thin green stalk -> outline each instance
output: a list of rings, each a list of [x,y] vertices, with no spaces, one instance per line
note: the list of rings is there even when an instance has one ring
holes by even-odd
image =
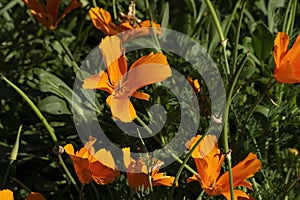
[[[287,33],[287,22],[289,14],[290,6],[291,8],[292,1],[290,1],[289,0],[288,5],[286,8],[286,12],[285,13],[283,25],[282,30]]]
[[[285,191],[282,195],[280,199],[283,200],[284,200],[289,191],[294,187],[295,187],[295,186],[300,179],[298,178],[296,179],[295,179]]]
[[[116,0],[112,0],[113,8],[113,12],[114,20],[118,19],[117,18],[116,4]]]
[[[152,192],[153,192],[152,179],[151,172],[153,170],[148,168],[151,167],[152,163],[149,164],[149,162],[146,163],[145,161],[146,165],[148,174],[148,181],[151,193]],[[145,148],[147,147],[146,146],[144,142],[140,133],[139,129],[137,127],[137,132],[140,139],[142,143],[144,149]],[[147,152],[147,149],[145,149],[146,150]]]
[[[49,124],[46,119],[42,114],[40,111],[27,95],[20,89],[14,84],[1,74],[1,79],[3,80],[11,86],[15,91],[19,93],[22,98],[26,101],[36,114],[43,124],[48,132],[53,141],[56,146],[58,146],[58,141],[53,129]],[[65,172],[72,183],[79,192],[79,189],[76,183],[76,182],[69,171],[60,155],[58,155],[60,161],[62,165]]]
[[[233,94],[238,78],[241,72],[244,67],[248,57],[248,54],[245,55],[247,56],[244,60],[244,61],[235,75],[228,94],[227,98],[227,102],[225,110],[224,123],[223,134],[222,134],[224,149],[226,156],[225,156],[227,161],[228,167],[229,176],[230,186],[230,192],[231,200],[234,200],[234,190],[232,173],[231,164],[231,157],[228,142],[229,136],[228,131],[229,133],[229,112]]]
[[[153,34],[152,35],[154,38],[155,44],[156,42],[156,48],[157,46],[156,50],[159,52],[161,52],[161,46],[159,41],[155,30],[157,30],[157,28],[154,28],[153,25],[153,20],[154,20],[152,12],[149,5],[149,1],[147,0],[145,0],[146,9],[148,12],[150,20],[150,26],[152,29]]]
[[[284,31],[289,35],[291,34],[293,29],[295,17],[297,4],[297,0],[294,0],[292,6],[291,4],[291,9],[287,24],[286,29]]]
[[[97,7],[97,5],[96,0],[92,0],[93,6],[96,7]]]
[[[175,190],[176,183],[177,183],[182,172],[185,165],[189,159],[193,152],[197,147],[203,139],[207,134],[206,132],[195,144],[190,150],[186,156],[178,170],[174,180],[173,183],[172,189],[171,189],[169,197],[169,200],[172,200],[173,198],[173,194]]]
[[[1,79],[3,80],[10,85],[13,89],[17,91],[21,96],[29,105],[34,111],[38,117],[42,122],[50,135],[50,136],[55,144],[56,145],[58,145],[58,141],[53,129],[49,124],[37,107],[35,105],[25,93],[10,81],[3,75],[1,73]]]
[[[83,198],[83,192],[85,184],[81,183],[80,191],[79,200],[82,200]]]
[[[231,24],[235,15],[240,4],[242,0],[238,0],[238,1],[235,6],[226,25],[224,33],[224,37],[227,37],[227,35],[229,31]]]
[[[224,36],[220,22],[217,16],[214,8],[210,0],[205,0],[205,1],[210,12],[212,16],[220,38],[222,47],[223,47],[223,52],[225,61],[226,71],[227,75],[230,75],[230,73],[228,61],[227,57],[226,48],[227,41]]]
[[[204,190],[202,190],[202,191],[199,196],[198,196],[196,200],[202,200],[202,198],[204,194]]]
[[[232,72],[234,75],[236,68],[237,59],[238,49],[238,45],[240,34],[241,26],[242,24],[244,11],[246,7],[247,1],[244,1],[244,2],[242,6],[241,12],[238,25],[237,29],[237,33],[236,33],[234,46],[233,55],[233,68]]]

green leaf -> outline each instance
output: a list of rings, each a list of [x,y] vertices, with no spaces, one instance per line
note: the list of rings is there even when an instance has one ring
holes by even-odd
[[[169,23],[169,4],[167,1],[163,6],[162,12],[161,25],[162,28],[167,28]]]
[[[38,106],[40,110],[41,111],[46,112],[50,114],[57,115],[66,114],[70,115],[72,114],[69,109],[65,101],[60,98],[56,96],[52,95],[45,98],[39,102]]]
[[[22,124],[19,128],[17,136],[14,147],[13,148],[11,153],[10,160],[13,161],[17,159],[18,152],[19,148],[19,144],[20,136],[22,128]]]
[[[260,105],[258,105],[255,110],[255,112],[259,113],[266,117],[266,119],[269,115],[270,109],[264,106]]]
[[[255,55],[257,56],[259,60],[263,61],[266,57],[271,55],[271,52],[273,48],[273,37],[269,30],[268,29],[263,23],[258,23],[260,24],[257,24],[256,28],[252,35],[252,44],[254,51]]]

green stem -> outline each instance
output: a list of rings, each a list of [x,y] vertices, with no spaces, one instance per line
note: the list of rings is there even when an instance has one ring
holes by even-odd
[[[92,0],[93,6],[93,7],[97,7],[97,5],[96,0]]]
[[[118,19],[117,18],[116,4],[116,0],[112,0],[113,8],[113,12],[114,20]]]
[[[223,134],[222,134],[224,149],[226,156],[225,156],[227,161],[228,167],[229,176],[230,186],[230,192],[231,200],[234,200],[234,190],[232,173],[231,164],[231,157],[228,142],[229,136],[228,131],[229,133],[229,112],[233,94],[238,78],[241,72],[244,67],[248,57],[248,54],[245,55],[247,56],[244,60],[244,61],[235,75],[228,94],[226,107],[225,110]]]
[[[26,94],[14,84],[1,74],[1,79],[3,80],[11,86],[15,91],[19,93],[22,98],[26,101],[36,114],[43,124],[48,132],[53,141],[56,146],[58,146],[58,141],[53,129],[49,124],[38,108],[36,106]],[[76,183],[76,182],[69,171],[60,155],[58,155],[60,161],[68,177],[77,190],[79,191],[79,189]]]
[[[82,200],[83,198],[83,192],[85,184],[81,183],[80,191],[79,200]]]
[[[295,186],[300,179],[298,177],[297,179],[293,181],[283,194],[280,199],[283,200],[284,200],[289,191],[294,187],[295,187]]]
[[[13,160],[11,160],[6,170],[3,180],[2,184],[2,188],[4,188],[5,187],[8,175],[13,162]]]
[[[50,135],[52,139],[56,146],[57,144],[58,146],[58,141],[53,129],[49,124],[37,107],[35,105],[25,93],[14,84],[10,81],[4,76],[1,73],[1,76],[2,80],[3,80],[10,85],[13,89],[17,91],[21,96],[29,105],[34,111],[38,117],[42,122]]]
[[[297,0],[294,0],[292,6],[291,4],[291,9],[287,24],[286,29],[284,30],[289,36],[292,33],[294,24],[295,16],[296,14]]]
[[[236,14],[238,8],[241,2],[241,0],[238,0],[238,1],[235,6],[226,25],[226,27],[224,33],[224,37],[228,37],[227,36],[228,33],[232,22],[235,14]]]
[[[184,167],[189,159],[193,152],[197,147],[203,139],[207,134],[206,132],[195,144],[190,150],[186,156],[178,170],[174,180],[173,183],[173,184],[172,188],[170,192],[169,199],[172,200],[173,198],[173,194],[175,190],[176,183],[177,183],[182,172]]]
[[[287,33],[288,29],[287,28],[287,22],[289,14],[290,6],[291,8],[292,1],[290,1],[289,0],[288,5],[286,8],[286,12],[285,13],[283,25],[282,30]]]
[[[224,36],[220,22],[217,16],[214,8],[210,0],[205,0],[205,1],[210,12],[213,18],[213,20],[217,29],[217,31],[219,35],[221,42],[221,44],[223,48],[223,53],[225,61],[226,70],[226,74],[229,75],[230,75],[230,73],[228,61],[227,57],[226,48],[227,41]]]
[[[236,36],[235,39],[233,54],[233,68],[232,72],[235,73],[237,60],[238,49],[238,45],[240,34],[241,26],[242,24],[244,11],[246,7],[247,1],[243,1],[245,2],[243,3],[241,12],[238,25],[237,30]]]
[[[154,20],[152,12],[149,5],[149,1],[147,0],[145,0],[146,9],[148,12],[150,20],[150,26],[152,29],[153,34],[152,35],[154,38],[154,40],[156,44],[156,50],[159,52],[161,52],[161,46],[156,33],[157,28],[154,28],[153,25],[153,20]]]

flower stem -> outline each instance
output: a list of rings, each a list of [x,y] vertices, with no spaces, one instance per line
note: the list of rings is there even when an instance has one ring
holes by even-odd
[[[58,146],[58,141],[53,129],[47,121],[40,111],[27,95],[19,88],[5,77],[1,73],[1,79],[3,80],[11,86],[15,91],[19,93],[22,98],[26,101],[36,114],[43,124],[48,132],[53,141],[56,146]],[[60,161],[68,177],[77,190],[79,191],[79,189],[76,183],[76,182],[69,171],[60,155],[58,155]]]
[[[241,72],[244,67],[248,57],[248,53],[247,53],[243,63],[242,64],[236,73],[233,80],[228,94],[226,107],[225,112],[223,134],[222,134],[224,149],[226,156],[225,156],[227,161],[229,174],[230,188],[230,192],[231,200],[234,200],[234,190],[232,173],[231,164],[231,157],[228,143],[229,135],[228,136],[229,128],[229,112],[233,94],[238,78]]]
[[[216,27],[220,38],[222,47],[223,47],[223,51],[225,62],[226,71],[225,73],[226,75],[230,75],[230,73],[228,61],[227,57],[226,48],[227,41],[224,36],[220,22],[217,16],[214,8],[210,0],[205,0],[206,3],[209,10],[211,14]]]
[[[159,52],[161,52],[161,46],[157,36],[156,33],[157,28],[154,28],[153,25],[153,20],[154,20],[152,12],[149,5],[149,1],[147,0],[145,0],[146,9],[148,12],[150,20],[150,27],[151,27],[153,32],[152,36],[154,37],[154,40],[156,44],[156,50]]]
[[[233,67],[232,72],[235,73],[237,60],[238,48],[238,43],[240,35],[241,26],[242,26],[243,15],[246,7],[247,1],[244,1],[239,19],[238,27],[237,28],[237,32],[235,36],[235,40],[233,54]]]

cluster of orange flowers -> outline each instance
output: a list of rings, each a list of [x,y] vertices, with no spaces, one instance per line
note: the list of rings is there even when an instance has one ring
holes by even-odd
[[[85,146],[75,153],[74,149],[72,144],[67,144],[64,148],[66,153],[69,155],[73,162],[75,170],[80,182],[85,184],[94,181],[98,184],[102,185],[110,183],[114,181],[116,177],[120,177],[120,173],[117,168],[112,155],[110,152],[104,149],[101,149],[95,152],[93,145],[96,141],[96,139],[90,136],[90,140],[85,145]],[[157,186],[162,185],[167,186],[171,186],[175,178],[170,176],[165,176],[164,173],[158,173],[160,167],[163,163],[158,160],[154,160],[150,165],[145,163],[142,158],[138,159],[137,161],[130,157],[130,148],[123,148],[124,160],[124,164],[126,168],[127,174],[127,179],[131,189],[133,190],[137,190],[142,187],[147,188],[149,187],[149,181],[148,176],[151,176],[151,182],[152,186]],[[102,158],[100,163],[99,158]],[[149,173],[152,172],[151,175]]]
[[[137,92],[137,90],[145,86],[162,81],[171,76],[172,73],[166,58],[162,53],[151,53],[138,59],[128,68],[126,58],[122,53],[124,50],[122,44],[122,39],[114,35],[127,30],[138,29],[144,27],[160,27],[160,25],[148,20],[144,21],[139,20],[135,15],[135,5],[131,3],[128,14],[123,14],[120,20],[120,25],[116,25],[113,21],[110,13],[99,7],[91,8],[89,12],[90,17],[95,27],[104,33],[107,37],[103,39],[99,46],[106,65],[106,69],[85,79],[83,85],[83,89],[96,89],[106,91],[109,95],[106,100],[107,103],[110,107],[112,115],[114,118],[124,122],[130,122],[136,118],[136,112],[132,104],[129,99],[131,96],[143,100],[149,100],[149,95],[142,92]],[[200,143],[192,154],[198,173],[187,179],[187,182],[198,181],[203,189],[207,194],[213,196],[222,195],[230,200],[229,172],[226,172],[220,176],[220,173],[225,156],[221,154],[216,137],[208,134]],[[75,152],[72,144],[67,144],[64,148],[66,152],[72,160],[74,165],[75,171],[81,183],[88,183],[94,181],[98,184],[107,184],[113,182],[120,174],[117,168],[111,153],[105,149],[101,149],[96,152],[93,146],[97,139],[91,137],[89,141],[79,151]],[[274,59],[275,63],[274,76],[276,80],[281,83],[300,83],[300,36],[299,34],[292,48],[288,51],[289,36],[283,32],[279,32],[274,42]],[[124,164],[127,170],[127,179],[131,189],[136,190],[141,187],[147,188],[150,184],[154,186],[162,185],[167,186],[171,186],[174,181],[174,177],[164,175],[163,173],[158,173],[160,167],[163,163],[160,161],[150,159],[151,163],[149,167],[149,161],[145,162],[144,158],[134,160],[130,155],[130,148],[123,148]],[[42,24],[46,27],[52,30],[56,28],[57,24],[71,11],[81,6],[81,3],[76,0],[71,1],[60,17],[58,17],[59,4],[62,0],[47,0],[47,4],[45,8],[36,0],[24,0],[34,17]],[[252,184],[246,180],[253,176],[261,167],[261,163],[257,158],[255,154],[250,153],[245,159],[232,168],[234,187],[243,186],[252,190]],[[235,189],[234,192],[235,199],[241,198],[248,199],[252,198],[241,190]],[[188,80],[196,93],[199,93],[200,87],[198,80],[193,80],[189,78]],[[5,199],[13,199],[12,191],[4,190],[0,192],[0,197],[6,194]],[[199,134],[198,136],[193,138],[186,144],[190,150],[200,138]],[[147,34],[147,32],[140,32],[136,36]],[[106,158],[100,161],[97,158]],[[151,179],[149,183],[149,175]],[[31,199],[30,196],[26,199]]]

